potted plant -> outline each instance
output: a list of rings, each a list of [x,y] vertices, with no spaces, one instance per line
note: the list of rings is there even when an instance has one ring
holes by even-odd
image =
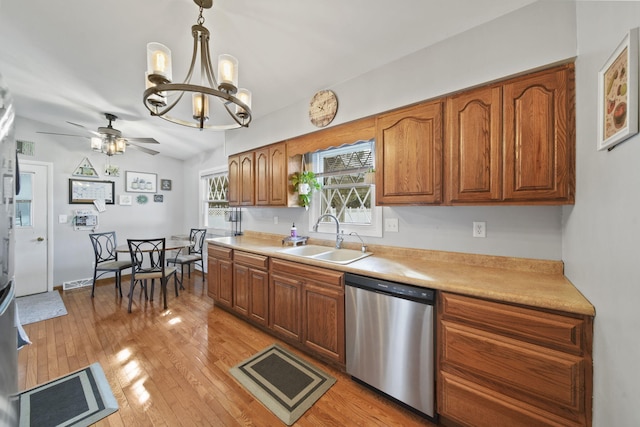
[[[311,195],[313,190],[318,190],[321,188],[320,184],[317,180],[314,172],[310,171],[304,171],[293,173],[290,179],[295,191],[298,192],[300,205],[308,209],[310,202]]]

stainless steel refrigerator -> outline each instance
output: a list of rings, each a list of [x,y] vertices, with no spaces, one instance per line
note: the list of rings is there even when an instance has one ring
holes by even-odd
[[[18,424],[18,411],[17,396],[18,388],[17,355],[17,320],[15,304],[14,262],[14,219],[15,215],[14,198],[16,191],[16,179],[17,167],[16,145],[14,135],[14,119],[15,115],[14,106],[9,92],[0,74],[0,176],[1,180],[0,191],[0,329],[0,426],[13,426]]]

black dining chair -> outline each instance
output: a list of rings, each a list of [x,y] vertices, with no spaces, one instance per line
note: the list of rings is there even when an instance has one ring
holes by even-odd
[[[176,267],[171,267],[165,266],[165,238],[159,238],[157,239],[127,239],[132,264],[131,285],[130,284],[128,311],[130,314],[135,286],[139,281],[147,296],[147,280],[151,279],[151,300],[153,300],[154,284],[155,279],[160,279],[161,291],[163,297],[164,309],[167,309],[167,283],[173,275],[176,298],[178,295],[178,288],[176,271]]]
[[[132,264],[130,260],[118,260],[118,254],[116,250],[117,245],[115,232],[111,231],[112,232],[94,233],[89,234],[90,239],[94,250],[94,272],[91,297],[94,297],[95,288],[97,279],[103,275],[109,273],[115,273],[115,281],[116,291],[119,291],[120,298],[122,297],[121,280],[122,271],[126,269],[131,268]]]
[[[202,254],[204,242],[206,235],[207,229],[202,229],[192,228],[190,231],[189,240],[193,243],[184,254],[180,250],[172,257],[167,259],[167,265],[173,264],[176,267],[179,263],[181,267],[180,283],[182,289],[184,270],[184,266],[188,265],[188,276],[190,279],[191,265],[192,264],[200,263],[201,270],[204,276],[203,258]]]

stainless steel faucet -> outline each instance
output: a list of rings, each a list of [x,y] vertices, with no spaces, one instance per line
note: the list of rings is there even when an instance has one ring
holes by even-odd
[[[317,232],[319,223],[320,223],[323,218],[328,217],[333,219],[336,223],[336,241],[335,248],[340,250],[342,242],[344,238],[341,234],[340,231],[340,227],[339,220],[334,216],[330,214],[322,214],[318,219],[316,223],[313,228],[314,232]]]

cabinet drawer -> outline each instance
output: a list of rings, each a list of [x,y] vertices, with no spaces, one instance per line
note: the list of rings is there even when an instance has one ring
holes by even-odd
[[[237,251],[233,254],[234,262],[243,264],[244,265],[261,269],[266,270],[268,269],[268,263],[269,257],[246,252]]]
[[[584,319],[566,316],[494,302],[445,293],[441,293],[441,307],[443,319],[457,321],[472,325],[476,327],[538,344],[571,352],[580,355],[584,346],[585,324]]]
[[[485,427],[525,427],[566,426],[584,426],[584,420],[574,422],[544,411],[539,408],[498,393],[490,389],[482,387],[458,377],[444,373],[441,383],[442,387],[439,404],[439,411],[443,416],[464,426]]]
[[[226,259],[231,260],[232,258],[233,253],[233,249],[216,246],[210,245],[208,247],[208,255],[211,256],[221,259]]]
[[[535,400],[542,406],[552,410],[561,406],[573,413],[583,411],[583,396],[585,384],[585,363],[583,358],[519,341],[466,326],[443,321],[440,329],[442,334],[441,369],[455,371],[474,378],[475,382],[503,391],[509,395],[528,400]]]
[[[272,267],[272,271],[302,278],[309,281],[320,282],[324,284],[343,288],[343,273],[307,265],[280,260],[274,258],[271,263]]]

